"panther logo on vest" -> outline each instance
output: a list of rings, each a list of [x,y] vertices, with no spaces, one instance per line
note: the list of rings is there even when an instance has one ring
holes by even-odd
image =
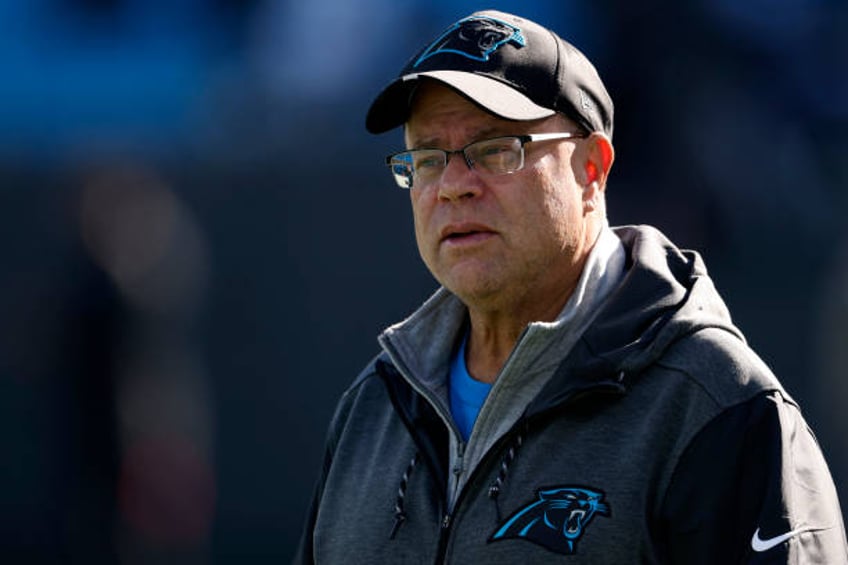
[[[457,54],[476,61],[484,62],[489,60],[489,56],[503,45],[511,42],[520,48],[526,45],[526,41],[522,33],[521,29],[503,21],[489,17],[473,16],[459,21],[452,26],[427,48],[415,62],[414,67],[418,66],[427,59],[436,55],[446,53]]]
[[[503,523],[493,535],[489,538],[489,542],[511,539],[522,539],[542,546],[557,553],[571,555],[577,552],[576,545],[595,515],[611,516],[609,506],[603,500],[604,492],[583,488],[564,486],[537,491],[537,499],[521,508]]]

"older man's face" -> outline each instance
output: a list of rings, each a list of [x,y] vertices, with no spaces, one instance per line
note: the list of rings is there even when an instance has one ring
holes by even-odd
[[[410,192],[418,247],[423,260],[438,281],[461,298],[470,307],[497,308],[531,296],[544,300],[546,293],[557,292],[578,278],[593,238],[583,200],[584,191],[572,169],[572,163],[581,162],[579,140],[530,142],[525,148],[525,167],[512,174],[494,176],[469,169],[462,158],[454,155],[440,178],[427,186],[413,187]],[[475,141],[504,135],[572,131],[578,129],[559,116],[533,122],[518,122],[501,119],[484,111],[454,91],[436,83],[424,82],[419,88],[406,129],[407,148],[437,148],[455,150]]]

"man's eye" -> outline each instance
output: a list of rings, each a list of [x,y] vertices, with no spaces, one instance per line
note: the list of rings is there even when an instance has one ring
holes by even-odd
[[[482,148],[482,155],[495,155],[511,151],[511,144],[503,143],[498,144],[488,145]]]
[[[431,155],[422,157],[416,160],[414,165],[416,169],[428,169],[437,168],[442,166],[443,160],[439,157],[435,155]]]
[[[476,155],[477,160],[481,159],[502,158],[507,155],[511,155],[515,151],[514,144],[510,141],[501,141],[497,142],[488,143],[478,148]]]

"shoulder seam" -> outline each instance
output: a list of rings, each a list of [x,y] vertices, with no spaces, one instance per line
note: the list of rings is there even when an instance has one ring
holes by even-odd
[[[752,390],[748,395],[729,398],[721,400],[718,392],[713,390],[697,372],[692,370],[684,363],[669,363],[666,359],[666,355],[656,361],[656,365],[670,371],[674,371],[683,374],[699,388],[722,409],[728,408],[745,402],[765,392],[778,391],[783,398],[787,396],[781,385],[775,378],[769,367],[750,350],[744,340],[739,338],[739,336],[726,328],[710,326],[699,329],[686,337],[699,335],[708,330],[717,330],[733,337],[727,349],[722,349],[728,358],[740,363],[744,367],[753,371],[750,375],[757,375],[756,390]],[[737,352],[731,351],[733,347],[742,348],[741,355]],[[764,373],[757,368],[758,362],[763,364]],[[668,351],[674,348],[678,344],[672,344]]]
[[[697,378],[689,371],[681,367],[669,365],[658,360],[655,366],[666,370],[684,375],[687,379],[700,389],[713,403],[717,409],[721,410],[725,408],[725,405],[721,403],[715,395],[705,386],[701,380]]]

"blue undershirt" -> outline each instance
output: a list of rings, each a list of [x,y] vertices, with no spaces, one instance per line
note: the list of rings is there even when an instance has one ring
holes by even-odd
[[[476,380],[468,374],[465,358],[466,347],[468,339],[467,332],[460,346],[451,360],[449,380],[450,388],[450,406],[453,418],[464,440],[468,440],[475,421],[492,385]]]

